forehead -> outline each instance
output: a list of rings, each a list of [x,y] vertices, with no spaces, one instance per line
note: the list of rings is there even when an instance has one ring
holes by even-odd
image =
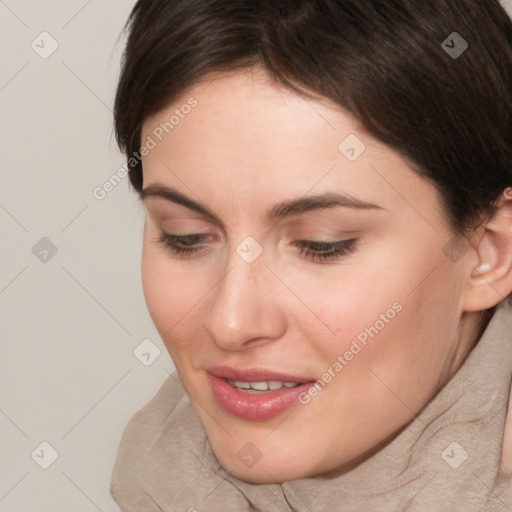
[[[222,137],[221,129],[252,137],[275,134],[280,131],[281,127],[286,129],[282,136],[288,133],[297,139],[302,133],[302,138],[311,137],[310,128],[338,130],[341,122],[345,124],[343,128],[362,131],[353,118],[332,102],[326,99],[311,100],[274,81],[265,70],[257,66],[228,72],[207,74],[200,82],[190,87],[164,109],[145,120],[143,124],[143,138],[160,126],[164,128],[162,134],[163,138],[171,132],[184,131],[183,127],[193,123],[195,130],[209,131],[211,136]],[[214,122],[219,129],[212,130]],[[189,109],[191,103],[196,104]],[[333,123],[339,125],[334,128]],[[291,131],[292,124],[295,129]]]
[[[409,196],[411,202],[424,197],[427,184],[407,166],[401,156],[369,135],[350,114],[328,100],[311,100],[275,83],[261,68],[250,68],[224,73],[207,75],[168,106],[143,122],[142,145],[150,138],[155,145],[143,159],[144,185],[157,182],[170,185],[188,194],[192,193],[208,204],[239,201],[247,203],[247,208],[263,208],[262,199],[289,197],[333,190],[341,191],[371,202],[378,198],[382,207],[393,209],[399,197]],[[206,187],[211,201],[205,200]],[[234,190],[239,198],[234,200]]]

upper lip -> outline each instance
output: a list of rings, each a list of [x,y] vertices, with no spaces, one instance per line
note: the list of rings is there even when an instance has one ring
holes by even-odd
[[[206,369],[209,373],[217,377],[230,379],[234,381],[243,382],[256,382],[273,381],[292,382],[303,383],[310,382],[314,380],[306,376],[298,376],[256,367],[243,369],[224,365],[215,365]]]

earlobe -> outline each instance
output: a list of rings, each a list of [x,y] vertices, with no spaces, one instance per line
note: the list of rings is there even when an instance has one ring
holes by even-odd
[[[488,263],[483,263],[478,267],[474,269],[472,275],[471,273],[471,277],[478,277],[483,274],[487,272],[491,269],[491,265]]]
[[[479,229],[482,234],[474,248],[479,262],[470,272],[467,283],[467,291],[463,307],[467,311],[479,311],[491,308],[506,298],[512,291],[512,201],[510,194],[504,193],[496,204],[497,208],[493,216],[483,222]]]

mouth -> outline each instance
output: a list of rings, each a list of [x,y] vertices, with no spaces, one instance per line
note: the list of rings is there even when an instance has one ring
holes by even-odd
[[[290,375],[256,368],[243,370],[231,367],[210,367],[207,371],[213,395],[220,407],[229,414],[238,418],[253,421],[262,421],[274,418],[297,403],[301,393],[305,392],[317,381],[308,377]]]
[[[239,391],[251,394],[259,394],[266,393],[270,391],[275,391],[283,388],[293,388],[301,385],[301,383],[293,382],[286,382],[274,380],[266,381],[249,382],[235,381],[231,379],[225,379],[229,384],[234,387]]]

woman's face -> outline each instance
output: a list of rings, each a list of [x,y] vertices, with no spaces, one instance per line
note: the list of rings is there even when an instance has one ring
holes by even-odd
[[[452,239],[435,188],[408,167],[399,155],[365,133],[351,117],[330,103],[308,100],[269,81],[259,68],[218,75],[216,81],[199,83],[172,105],[145,121],[141,140],[145,147],[143,187],[166,187],[187,198],[190,207],[148,191],[144,199],[146,210],[142,263],[143,288],[149,310],[218,459],[228,472],[248,482],[279,482],[341,470],[362,459],[408,423],[458,368],[470,347],[471,339],[461,319],[467,259],[446,250]],[[178,253],[159,239],[163,232],[179,238],[175,246],[196,252]],[[190,206],[196,204],[211,213],[211,217]],[[327,204],[316,197],[330,194]],[[303,201],[289,207],[280,204]]]

